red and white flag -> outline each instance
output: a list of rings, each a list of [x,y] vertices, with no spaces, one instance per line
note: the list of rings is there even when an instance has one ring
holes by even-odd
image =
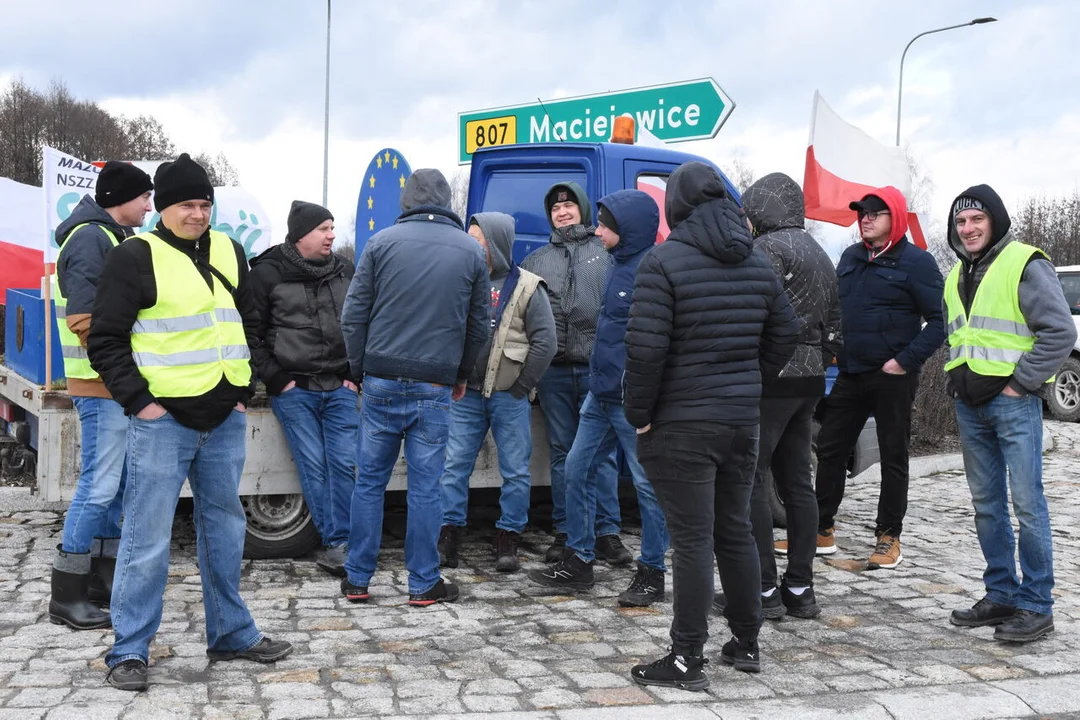
[[[856,213],[849,208],[849,203],[858,200],[876,188],[890,185],[896,187],[909,199],[911,192],[911,181],[905,154],[900,148],[883,145],[858,128],[841,119],[815,91],[803,183],[807,218],[847,226],[857,222]],[[926,243],[917,215],[909,211],[909,230],[913,243],[925,249]]]

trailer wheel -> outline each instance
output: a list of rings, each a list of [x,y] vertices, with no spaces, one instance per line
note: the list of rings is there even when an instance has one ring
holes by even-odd
[[[244,552],[244,558],[253,559],[292,558],[306,554],[319,544],[319,535],[301,494],[278,494],[274,495],[252,495],[240,497],[247,517],[247,528]]]

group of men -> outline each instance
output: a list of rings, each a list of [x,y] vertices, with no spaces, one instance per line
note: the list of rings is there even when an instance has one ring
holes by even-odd
[[[802,192],[792,179],[776,172],[752,184],[739,203],[714,167],[691,161],[670,174],[663,211],[671,234],[658,246],[659,208],[642,190],[619,190],[595,203],[573,182],[557,182],[544,197],[551,242],[515,263],[513,217],[491,211],[462,220],[450,208],[450,186],[437,170],[417,170],[404,185],[398,222],[370,239],[354,269],[333,253],[334,217],[322,206],[296,201],[289,212],[287,240],[248,262],[241,246],[209,228],[214,194],[205,171],[185,154],[148,175],[126,163],[107,162],[96,187],[58,230],[57,309],[69,388],[82,423],[82,471],[53,567],[50,619],[80,629],[113,626],[116,640],[106,658],[110,685],[134,691],[146,688],[149,645],[161,620],[173,512],[185,477],[192,488],[210,659],[275,662],[293,649],[260,633],[238,591],[246,519],[237,492],[244,462],[246,413],[256,377],[263,381],[296,462],[304,497],[322,541],[319,567],[341,577],[342,594],[351,602],[367,601],[381,543],[384,493],[403,444],[408,467],[408,524],[405,551],[410,606],[455,601],[460,591],[439,569],[458,566],[471,472],[489,429],[503,482],[492,549],[497,571],[519,571],[518,544],[530,507],[531,397],[544,411],[550,446],[554,541],[530,581],[552,588],[584,592],[594,586],[594,563],[627,566],[634,560],[620,539],[619,456],[630,473],[642,514],[641,546],[636,571],[618,603],[644,607],[663,598],[669,541],[675,582],[671,653],[630,671],[634,682],[699,690],[707,686],[705,647],[710,607],[724,613],[732,632],[720,660],[748,673],[761,670],[757,636],[763,618],[818,616],[812,573],[814,555],[836,552],[834,520],[842,499],[848,456],[870,413],[877,419],[883,477],[870,568],[896,568],[908,493],[910,419],[920,368],[943,342],[984,558],[986,597],[949,618],[959,626],[997,625],[998,640],[1031,641],[1053,630],[1051,529],[1041,484],[1041,395],[1075,342],[1076,332],[1053,267],[1042,252],[1013,238],[1005,206],[990,187],[974,186],[957,197],[949,217],[949,244],[960,259],[944,282],[933,257],[907,240],[907,205],[895,188],[881,188],[852,203],[863,241],[846,249],[837,267],[804,227]],[[771,473],[786,506],[788,538],[774,544],[765,478]],[[823,408],[816,485],[811,469],[812,426],[834,356],[840,372]],[[1020,523],[1020,579],[1015,569],[1006,482]],[[153,230],[130,237],[150,210],[150,194],[162,219]],[[713,595],[714,559],[724,592]],[[781,579],[773,551],[789,559]]]

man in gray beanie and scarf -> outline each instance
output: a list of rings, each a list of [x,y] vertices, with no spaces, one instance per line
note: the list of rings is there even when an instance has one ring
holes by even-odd
[[[285,242],[268,249],[253,260],[250,278],[259,315],[259,346],[254,349],[253,359],[259,378],[265,383],[273,411],[282,426],[296,464],[304,497],[324,547],[316,563],[332,575],[343,576],[349,528],[349,508],[354,485],[357,430],[357,385],[349,370],[340,322],[345,296],[355,270],[332,251],[335,236],[333,215],[323,206],[297,200],[291,205]]]

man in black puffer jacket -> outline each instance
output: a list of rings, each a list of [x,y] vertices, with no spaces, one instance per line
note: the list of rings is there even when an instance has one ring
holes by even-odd
[[[252,262],[251,281],[260,319],[258,334],[262,342],[254,348],[253,359],[258,374],[267,387],[273,411],[281,423],[296,464],[305,500],[325,549],[317,560],[319,567],[335,576],[344,577],[345,548],[350,532],[350,508],[355,479],[355,456],[358,424],[357,387],[349,369],[340,322],[343,303],[354,272],[353,267],[333,253],[334,217],[324,206],[294,200],[288,218],[288,232],[285,243],[271,247]]]
[[[756,461],[762,377],[776,376],[793,355],[800,326],[780,282],[767,258],[755,247],[744,217],[715,168],[699,162],[688,162],[668,178],[665,213],[672,231],[666,242],[649,252],[639,266],[626,338],[625,410],[628,421],[639,430],[638,455],[662,505],[674,552],[675,616],[671,627],[672,653],[654,663],[632,667],[631,676],[636,683],[699,690],[709,686],[703,668],[713,585],[713,548],[727,600],[725,613],[734,637],[724,645],[721,659],[741,670],[757,672],[760,668],[757,640],[761,608],[759,563],[749,516]]]

